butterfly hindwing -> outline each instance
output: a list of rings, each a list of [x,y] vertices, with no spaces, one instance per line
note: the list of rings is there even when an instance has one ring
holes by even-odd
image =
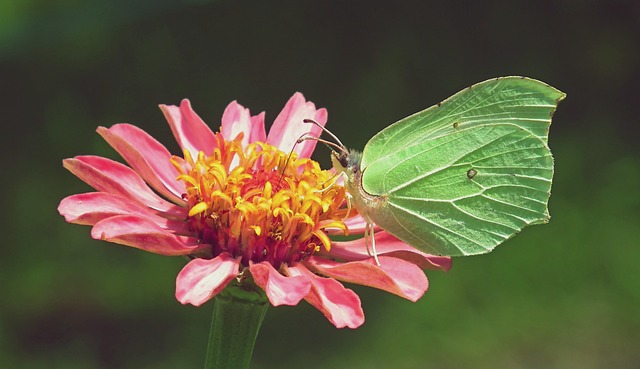
[[[514,235],[527,225],[548,220],[547,202],[549,197],[553,172],[553,159],[546,144],[529,132],[513,125],[497,125],[493,126],[475,126],[451,135],[428,141],[421,145],[416,145],[411,153],[399,152],[392,156],[387,165],[381,164],[366,168],[363,173],[363,188],[366,192],[382,196],[386,199],[383,206],[368,214],[376,224],[408,243],[426,252],[442,255],[466,255],[484,253],[492,250],[495,246]]]

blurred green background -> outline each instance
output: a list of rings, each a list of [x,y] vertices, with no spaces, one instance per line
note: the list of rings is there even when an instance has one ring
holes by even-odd
[[[557,163],[549,225],[532,227],[488,255],[456,260],[450,273],[430,272],[430,291],[416,304],[379,291],[351,285],[361,297],[367,320],[358,330],[337,330],[310,305],[270,308],[256,345],[252,368],[640,368],[640,158],[639,154],[640,8],[638,1],[491,1],[487,2],[373,1],[90,1],[0,0],[0,79],[2,87],[2,241],[0,252],[0,368],[200,368],[203,364],[212,304],[198,308],[180,305],[174,298],[175,277],[185,261],[89,239],[89,227],[66,224],[55,210],[60,199],[90,188],[62,168],[61,159],[87,153],[119,158],[95,132],[97,126],[125,122],[136,124],[179,153],[157,104],[177,104],[186,96],[206,122],[216,129],[225,106],[236,99],[255,113],[265,110],[270,123],[295,90],[329,111],[329,126],[349,147],[362,148],[371,136],[386,125],[433,104],[475,82],[502,75],[524,75],[543,80],[569,94],[555,115],[549,140]],[[328,167],[327,152],[320,148],[317,159]]]

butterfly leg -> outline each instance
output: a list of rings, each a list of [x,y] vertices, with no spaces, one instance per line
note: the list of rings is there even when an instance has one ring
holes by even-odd
[[[347,220],[350,215],[352,208],[352,198],[351,194],[347,192],[346,194],[347,206],[347,212],[345,216],[342,219],[343,222]]]
[[[323,185],[330,182],[330,184],[324,188],[320,190],[315,190],[315,192],[321,193],[326,191],[333,187],[333,186],[337,184],[338,179],[342,177],[343,181],[347,182],[348,178],[346,172],[341,172],[336,174],[331,178],[324,183]],[[343,222],[350,216],[352,208],[352,195],[348,192],[346,193],[347,207],[347,213],[342,219]]]
[[[343,222],[350,216],[352,208],[352,200],[353,196],[347,191],[346,193],[347,207],[347,212],[343,219],[342,220]],[[348,181],[348,177],[346,173],[345,172],[341,172],[338,176],[342,177],[344,182],[346,183]],[[336,181],[337,183],[337,178]]]
[[[367,223],[365,227],[365,243],[367,247],[367,251],[370,256],[373,252],[373,256],[377,265],[380,266],[380,264],[377,253],[375,243],[375,225],[367,216],[366,221]],[[371,243],[371,249],[369,249],[369,239]]]
[[[345,173],[343,171],[342,173],[338,173],[333,176],[323,183],[321,184],[324,185],[328,183],[329,183],[327,186],[320,190],[315,190],[315,192],[321,193],[326,191],[330,189],[335,185],[336,185],[337,181],[340,177],[344,177]]]

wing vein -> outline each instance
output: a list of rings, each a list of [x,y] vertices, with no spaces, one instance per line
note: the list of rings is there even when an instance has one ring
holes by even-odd
[[[388,204],[392,206],[401,211],[403,211],[416,217],[432,225],[445,231],[460,237],[472,243],[478,245],[481,249],[489,250],[486,247],[474,240],[461,234],[443,226],[425,217],[418,213],[413,212],[409,209],[404,208],[392,203]],[[460,249],[456,246],[460,251]]]
[[[484,218],[478,216],[468,212],[460,207],[452,201],[452,205],[459,211],[463,213],[480,221],[498,225],[501,226],[511,229],[517,232],[519,229],[506,224]],[[508,236],[501,235],[502,238],[508,238]],[[499,235],[499,234],[494,233],[494,234]]]
[[[399,190],[442,170],[447,169],[461,160],[465,157],[470,155],[488,146],[504,136],[501,136],[485,143],[477,147],[470,151],[465,152],[461,155],[439,167],[427,172],[386,191],[387,195]],[[418,156],[422,155],[439,146],[430,147],[400,161],[390,168],[389,171],[392,171],[400,165]],[[513,153],[519,151],[527,151],[529,148],[518,148],[489,156],[488,156],[476,161],[480,161],[489,158],[509,153]],[[524,137],[513,143],[516,143],[527,138],[528,137]]]

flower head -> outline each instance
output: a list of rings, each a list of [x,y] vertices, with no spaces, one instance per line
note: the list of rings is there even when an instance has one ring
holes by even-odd
[[[304,119],[312,119],[324,126],[328,114],[296,92],[275,120],[267,137],[264,122],[264,113],[254,116],[237,102],[232,102],[223,113],[220,132],[213,133],[192,109],[187,99],[178,106],[160,106],[183,153],[175,157],[161,144],[139,128],[129,124],[118,124],[109,128],[99,127],[98,132],[125,160],[129,166],[98,156],[81,156],[63,160],[63,166],[98,191],[69,196],[61,201],[58,209],[68,222],[93,226],[92,237],[165,255],[186,255],[191,259],[177,276],[176,297],[181,302],[198,306],[212,298],[231,283],[253,284],[264,290],[272,305],[296,305],[302,298],[320,310],[337,327],[357,327],[365,321],[358,295],[338,282],[343,281],[375,287],[414,301],[423,295],[429,285],[422,269],[450,269],[450,259],[425,254],[405,244],[383,231],[376,232],[377,262],[369,253],[364,239],[342,242],[331,241],[330,235],[364,232],[365,224],[363,218],[347,210],[345,188],[337,184],[332,171],[323,169],[310,158],[317,141],[308,140],[296,145],[297,140],[303,133],[319,137],[321,128],[302,123]]]

